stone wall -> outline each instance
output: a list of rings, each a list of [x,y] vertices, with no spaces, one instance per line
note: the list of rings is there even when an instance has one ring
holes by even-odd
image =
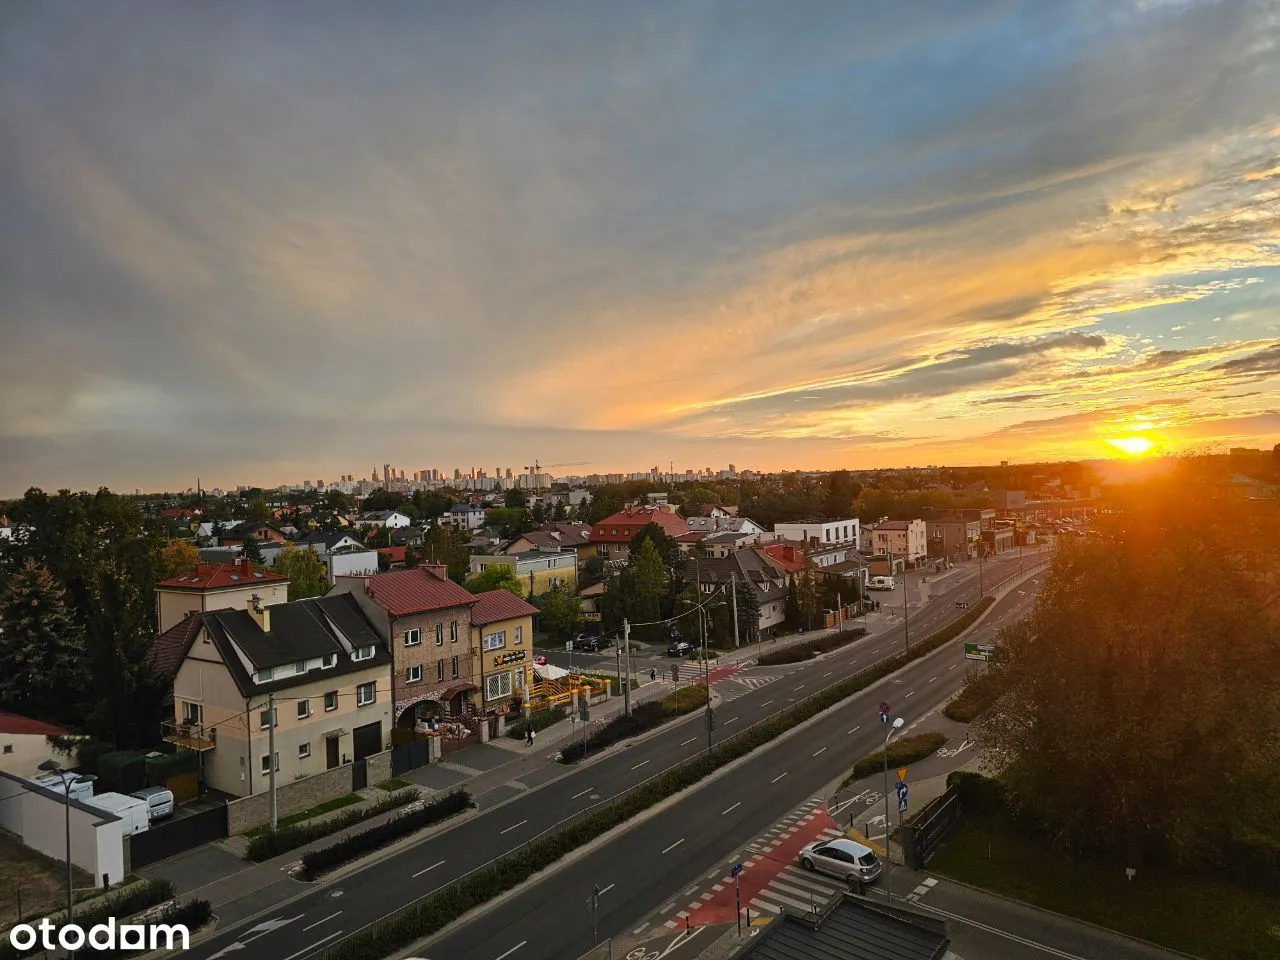
[[[277,818],[283,818],[352,792],[353,781],[352,764],[347,763],[313,776],[286,783],[277,781]],[[256,795],[228,803],[228,833],[234,836],[268,823],[270,819],[270,794],[268,789]],[[368,785],[372,786],[390,778],[390,751],[366,757]]]

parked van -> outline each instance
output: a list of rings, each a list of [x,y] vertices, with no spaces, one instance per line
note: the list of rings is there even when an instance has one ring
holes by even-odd
[[[174,796],[171,791],[164,787],[152,786],[134,792],[129,795],[148,804],[148,815],[151,822],[171,816],[174,811]]]
[[[876,576],[870,578],[868,585],[868,589],[875,590],[889,591],[894,589],[896,585],[896,579],[892,576]]]
[[[70,796],[73,801],[89,801],[93,796],[93,780],[76,781],[76,775],[68,774],[65,782],[62,777],[55,774],[51,774],[37,778],[33,778],[30,782],[56,793],[61,796],[66,793],[66,781],[70,781]]]
[[[113,792],[106,792],[85,801],[90,805],[114,815],[123,821],[123,834],[129,836],[146,831],[149,827],[148,806],[147,802],[137,798]]]

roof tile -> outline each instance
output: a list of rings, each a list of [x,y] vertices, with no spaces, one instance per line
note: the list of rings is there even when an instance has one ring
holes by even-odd
[[[449,580],[441,578],[421,567],[413,569],[380,573],[369,579],[369,596],[394,617],[458,606],[468,606],[475,603],[476,598],[463,588]]]

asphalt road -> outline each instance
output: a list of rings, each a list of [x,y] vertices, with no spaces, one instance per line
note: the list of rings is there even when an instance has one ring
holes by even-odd
[[[594,763],[566,768],[564,775],[448,830],[331,883],[320,882],[300,898],[215,935],[188,952],[192,960],[206,960],[235,953],[251,943],[255,960],[303,960],[480,866],[513,851],[538,833],[655,775],[706,747],[707,737],[703,716],[697,713]],[[715,739],[726,737],[816,691],[903,649],[901,620],[884,624],[877,632],[818,662],[788,669],[786,675],[717,709]],[[859,695],[847,710],[851,726],[863,724],[861,736],[840,735],[838,743],[845,756],[837,761],[832,749],[817,758],[796,757],[795,768],[786,772],[781,790],[755,790],[757,801],[801,795],[791,785],[825,782],[823,770],[838,768],[848,757],[861,755],[864,739],[873,746],[874,707],[883,695],[878,684],[875,692]],[[908,668],[887,699],[904,703],[937,702],[932,690],[954,689],[962,675],[958,651],[944,651]],[[921,638],[957,616],[956,601],[975,602],[979,598],[977,569],[957,572],[944,581],[948,590],[911,617],[911,636]],[[627,884],[626,903],[645,902],[672,885],[665,869],[647,868],[628,872],[645,877],[643,890],[634,879]],[[732,818],[705,824],[721,834],[755,830],[764,814],[754,802],[736,810]],[[487,933],[477,929],[462,937],[466,949],[437,951],[438,956],[496,957],[512,945],[486,954]],[[649,854],[659,849],[655,839],[675,833],[648,823],[630,842]],[[986,586],[1017,570],[1016,554],[986,564]],[[749,766],[779,766],[779,750],[769,750]],[[559,946],[537,956],[578,956],[561,940]],[[696,844],[688,842],[661,856],[681,857]],[[617,929],[605,924],[604,911],[609,892],[602,901],[601,929]],[[723,781],[705,796],[721,796]],[[696,863],[707,863],[705,852],[698,852]],[[280,902],[278,891],[263,902]],[[797,751],[793,740],[783,753]],[[822,735],[837,737],[835,727]]]
[[[578,958],[593,947],[596,938],[589,903],[593,884],[602,890],[596,919],[600,940],[626,933],[665,904],[684,905],[680,892],[709,871],[723,876],[732,854],[773,823],[847,771],[856,760],[882,746],[884,728],[875,721],[876,704],[883,697],[910,724],[931,711],[954,691],[964,676],[962,648],[950,644],[891,679],[878,683],[850,700],[837,721],[811,727],[797,737],[759,750],[726,776],[687,794],[640,827],[625,833],[432,944],[420,954],[434,960],[542,960]],[[995,636],[991,618],[1013,619],[1028,612],[1036,589],[1031,585],[1002,599],[976,633],[983,640]],[[663,920],[675,917],[674,908],[661,916]]]

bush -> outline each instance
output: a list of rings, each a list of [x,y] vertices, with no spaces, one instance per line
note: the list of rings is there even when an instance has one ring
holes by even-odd
[[[927,637],[908,652],[890,658],[811,697],[771,719],[753,727],[630,791],[618,800],[556,834],[541,838],[423,899],[393,919],[366,928],[322,955],[321,960],[381,960],[418,940],[438,932],[457,917],[511,889],[575,849],[709,775],[713,771],[749,753],[847,697],[954,639],[995,601],[988,596],[947,627]]]
[[[183,925],[189,932],[193,932],[208,922],[212,916],[211,904],[206,900],[193,900],[180,905],[174,904],[151,922],[155,924]],[[129,956],[134,957],[139,956],[139,951],[130,949],[94,949],[88,945],[76,952],[80,955],[106,959]],[[83,923],[77,918],[77,924]]]
[[[542,730],[565,718],[567,714],[563,707],[558,706],[548,709],[534,712],[527,718],[523,718],[510,726],[507,731],[507,737],[514,739],[523,739],[528,729],[532,729],[537,732]]]
[[[991,707],[1003,692],[1000,675],[989,669],[976,674],[966,682],[957,695],[943,710],[943,715],[954,721],[962,723],[971,723]]]
[[[369,807],[358,810],[354,810],[320,823],[304,823],[267,832],[251,839],[246,854],[247,859],[257,862],[262,862],[348,828],[372,817],[408,804],[418,798],[417,789],[411,789],[392,794]]]
[[[169,780],[184,774],[197,772],[198,766],[198,756],[193,750],[179,749],[172,753],[145,759],[145,774],[148,784],[154,786],[162,786]]]
[[[588,754],[657,727],[671,719],[704,707],[708,702],[707,687],[696,684],[670,692],[658,700],[651,700],[634,706],[631,715],[620,714],[585,740],[578,739],[560,749],[560,760],[566,763],[576,762]]]
[[[97,899],[90,905],[77,905],[74,914],[74,922],[87,929],[110,918],[125,919],[173,898],[175,892],[171,882],[163,880],[146,880],[132,883],[116,894],[107,894]],[[18,951],[5,936],[0,942],[0,960],[15,960],[20,957],[31,956],[40,950]],[[45,916],[60,916],[63,911],[59,911]],[[23,922],[34,922],[39,917],[32,917]]]
[[[383,823],[364,831],[349,834],[330,846],[305,854],[302,859],[304,877],[314,879],[325,871],[337,867],[412,833],[462,812],[474,804],[471,795],[465,791],[454,791],[418,809],[405,812]]]
[[[948,775],[946,781],[948,788],[954,787],[964,809],[968,812],[979,814],[1001,814],[1007,812],[1003,787],[998,780],[973,771],[957,770]]]
[[[129,794],[146,786],[146,757],[141,751],[113,751],[99,755],[98,770],[99,783],[94,792],[117,792]]]
[[[829,652],[854,641],[865,635],[867,631],[861,627],[848,629],[832,634],[791,645],[782,649],[762,654],[758,659],[759,666],[773,666],[806,661],[821,653]]]
[[[946,743],[948,738],[942,733],[933,732],[906,737],[890,743],[888,750],[888,765],[894,768],[918,762],[932,755]],[[845,785],[883,771],[885,767],[885,750],[878,750],[856,762],[850,775],[845,781]]]

